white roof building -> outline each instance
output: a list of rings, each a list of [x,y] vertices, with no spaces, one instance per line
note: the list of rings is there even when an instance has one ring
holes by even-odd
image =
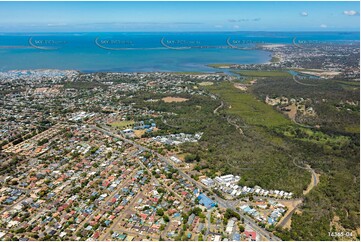
[[[226,175],[219,177],[225,182],[230,182],[234,180],[234,176],[231,174],[227,175]]]
[[[220,241],[221,236],[220,235],[216,235],[214,239],[214,241]]]
[[[174,156],[171,156],[170,158],[173,162],[177,163],[181,163],[181,160],[178,158]]]
[[[202,179],[201,182],[207,186],[213,186],[214,185],[214,181],[210,178],[204,178],[206,179]]]

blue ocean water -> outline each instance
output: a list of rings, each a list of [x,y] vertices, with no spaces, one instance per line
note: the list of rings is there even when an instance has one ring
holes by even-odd
[[[295,42],[303,44],[316,43],[347,43],[353,41],[359,41],[360,37],[359,32],[325,32],[319,33],[311,32],[224,32],[150,33],[129,33],[26,33],[18,34],[0,33],[0,71],[19,69],[72,69],[86,72],[107,71],[141,72],[160,71],[201,71],[212,72],[216,70],[206,66],[207,64],[222,63],[246,64],[253,63],[264,63],[270,60],[271,53],[253,48],[259,44],[291,44]]]

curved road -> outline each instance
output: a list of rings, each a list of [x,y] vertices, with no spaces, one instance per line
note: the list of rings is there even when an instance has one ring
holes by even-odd
[[[243,136],[244,134],[243,130],[241,128],[238,124],[232,122],[228,116],[227,118],[227,122],[232,125],[238,130],[239,130],[240,135]]]
[[[319,86],[319,84],[311,84],[303,83],[297,80],[296,80],[295,76],[297,75],[294,75],[292,76],[294,81],[299,84],[301,85],[308,86]]]
[[[214,109],[213,113],[216,114],[218,113],[218,110],[224,106],[224,102],[222,100],[220,105],[221,106],[219,106],[215,109]]]
[[[309,187],[305,192],[304,190],[304,195],[305,195],[311,191],[318,183],[319,182],[318,179],[316,172],[308,165],[305,167],[303,167],[297,164],[295,161],[298,158],[293,158],[292,162],[293,162],[295,166],[301,169],[304,169],[310,172],[312,176],[312,180],[310,186],[309,184],[310,189]],[[294,213],[299,207],[303,203],[303,199],[301,199],[301,203],[297,204],[292,210],[289,214],[280,221],[277,226],[284,227],[289,221]]]
[[[317,185],[319,181],[318,180],[317,173],[308,165],[305,166],[307,167],[303,167],[295,163],[296,158],[295,158],[291,161],[293,161],[294,165],[301,169],[304,169],[310,172],[312,176],[313,180],[312,179],[313,185],[313,187]]]
[[[282,228],[288,223],[294,213],[302,203],[301,201],[301,203],[294,207],[294,208],[287,216],[283,218],[284,219],[280,221],[277,225],[278,226]]]
[[[240,126],[235,123],[232,122],[228,116],[227,118],[227,122],[233,126],[238,130],[239,130],[240,135],[244,135],[244,133]],[[221,108],[223,108],[224,104],[224,103],[222,100],[221,103],[216,109],[214,109],[213,113],[216,114],[218,114],[218,110]]]

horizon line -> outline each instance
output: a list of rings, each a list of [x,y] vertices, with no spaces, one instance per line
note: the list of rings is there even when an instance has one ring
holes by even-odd
[[[11,33],[15,34],[40,33],[223,33],[228,33],[255,32],[269,32],[267,33],[284,32],[288,33],[291,32],[301,32],[324,33],[328,33],[326,32],[333,33],[340,33],[344,32],[351,33],[360,33],[360,30],[242,30],[244,31],[236,30],[235,31],[229,30],[220,31],[215,30],[193,31],[195,30],[186,31],[182,31],[173,30],[169,31],[0,31],[0,34],[7,34]]]

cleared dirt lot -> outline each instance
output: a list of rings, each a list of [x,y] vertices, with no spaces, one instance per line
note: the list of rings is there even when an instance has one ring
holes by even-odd
[[[208,86],[213,85],[213,82],[202,82],[198,85],[203,86]]]
[[[167,103],[176,102],[184,102],[190,100],[186,98],[174,97],[166,97],[162,99],[163,101]]]

